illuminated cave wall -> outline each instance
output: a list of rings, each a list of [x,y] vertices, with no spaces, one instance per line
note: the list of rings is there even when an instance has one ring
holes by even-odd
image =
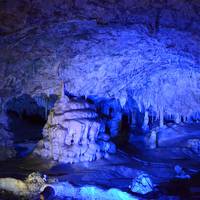
[[[150,118],[159,126],[163,126],[164,120],[171,119],[175,122],[198,122],[200,118],[200,38],[199,34],[200,28],[200,4],[198,0],[188,1],[169,0],[163,1],[117,1],[113,0],[105,1],[86,0],[72,1],[14,1],[5,0],[0,2],[0,46],[0,94],[2,108],[12,98],[25,94],[32,96],[45,109],[46,103],[36,97],[42,94],[51,95],[59,95],[62,81],[64,81],[66,93],[79,97],[83,97],[89,100],[93,99],[98,104],[100,98],[113,99],[120,103],[114,115],[107,125],[109,131],[115,134],[117,128],[116,124],[123,118],[120,108],[131,119],[130,126],[134,126],[136,122],[146,130]],[[103,116],[103,107],[102,109],[99,114]],[[105,110],[107,104],[104,104]]]

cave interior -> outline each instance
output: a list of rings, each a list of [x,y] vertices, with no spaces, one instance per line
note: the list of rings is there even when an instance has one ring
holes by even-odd
[[[133,0],[22,0],[18,1],[8,0],[1,0],[0,5],[0,199],[30,199],[51,200],[55,199],[130,200],[162,199],[179,200],[200,199],[200,0],[143,0],[139,1]]]

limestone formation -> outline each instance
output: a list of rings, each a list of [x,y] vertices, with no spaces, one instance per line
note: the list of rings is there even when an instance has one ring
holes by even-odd
[[[150,134],[147,140],[147,144],[150,149],[154,149],[157,148],[157,143],[158,143],[157,139],[158,141],[157,135],[158,133],[154,130],[153,129],[150,133]]]
[[[60,182],[58,183],[50,184],[46,184],[43,188],[43,190],[41,194],[42,199],[46,199],[46,197],[50,197],[47,199],[50,199],[56,196],[57,197],[63,198],[67,197],[70,199],[92,200],[94,199],[97,200],[138,200],[138,198],[128,193],[116,188],[111,188],[107,190],[100,188],[96,186],[89,186],[89,185],[78,187],[71,184],[67,182]]]
[[[158,34],[153,37],[149,35],[144,25],[118,26],[101,26],[93,21],[70,21],[66,23],[60,22],[41,30],[35,30],[36,33],[28,33],[23,37],[20,32],[13,35],[13,39],[6,37],[2,38],[0,53],[1,54],[0,93],[5,99],[12,96],[18,96],[23,93],[30,94],[34,96],[44,93],[48,96],[53,94],[57,96],[60,86],[60,77],[61,75],[69,93],[76,96],[86,96],[93,95],[97,97],[112,98],[121,103],[123,107],[130,98],[134,99],[137,105],[138,110],[144,114],[146,110],[152,119],[160,121],[162,127],[167,116],[171,115],[173,120],[179,123],[181,120],[185,122],[191,120],[196,121],[200,121],[199,110],[199,99],[200,89],[199,83],[200,73],[199,69],[200,39],[198,34],[194,37],[192,33],[180,31],[175,29],[163,28],[159,30]],[[116,130],[118,119],[113,121],[113,134]],[[148,120],[147,112],[145,119],[145,126]],[[35,41],[34,48],[31,41]],[[14,46],[15,40],[19,41]],[[22,38],[22,41],[15,38]]]
[[[143,128],[144,132],[148,132],[149,131],[149,127],[148,122],[149,124],[149,118],[148,111],[145,111],[144,120],[142,128]]]
[[[0,27],[0,95],[6,102],[10,98],[26,94],[35,97],[37,104],[45,108],[45,118],[51,106],[48,97],[59,95],[60,79],[65,83],[67,92],[73,96],[82,97],[94,96],[98,99],[107,98],[120,103],[122,109],[130,100],[134,100],[136,109],[127,113],[131,116],[129,123],[131,131],[142,128],[146,132],[154,125],[163,127],[167,118],[177,123],[184,122],[200,122],[200,61],[199,57],[200,53],[200,24],[199,1],[195,0],[188,1],[184,0],[153,1],[147,0],[141,2],[128,0],[119,1],[75,0],[52,1],[48,0],[44,2],[39,0],[35,1],[26,0],[18,1],[6,0],[1,3],[2,11],[0,15],[1,22]],[[115,113],[106,125],[114,137],[118,134],[121,111]],[[110,112],[104,104],[106,113]],[[45,98],[39,98],[43,92]],[[139,120],[144,116],[144,121]],[[137,115],[134,114],[137,109]],[[140,126],[135,128],[136,124]]]
[[[36,154],[46,158],[52,159],[56,161],[68,163],[73,163],[83,161],[90,161],[98,159],[108,155],[107,153],[115,153],[115,145],[109,141],[108,137],[105,142],[105,136],[99,137],[98,136],[101,125],[101,121],[98,121],[98,116],[93,107],[89,104],[84,101],[73,100],[69,100],[66,96],[62,96],[61,99],[56,102],[48,117],[48,120],[44,128],[43,133],[43,139],[39,142],[37,147],[34,152]]]
[[[40,173],[36,172],[32,172],[34,173],[29,174],[27,178],[24,181],[19,179],[11,178],[0,178],[0,190],[4,190],[5,191],[10,192],[19,197],[20,199],[24,197],[30,197],[27,199],[32,199],[31,197],[35,196],[39,193],[41,188],[45,185],[46,181],[43,178]]]

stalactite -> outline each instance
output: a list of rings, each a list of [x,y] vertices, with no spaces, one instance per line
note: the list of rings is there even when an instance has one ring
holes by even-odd
[[[65,90],[64,92],[65,88],[65,85],[63,80],[61,83],[61,88],[60,97],[62,100],[65,95]]]

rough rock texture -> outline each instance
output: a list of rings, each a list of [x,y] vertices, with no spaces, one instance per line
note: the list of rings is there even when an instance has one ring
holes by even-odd
[[[29,174],[27,178],[24,181],[19,179],[9,177],[7,178],[0,178],[0,190],[12,193],[18,197],[17,199],[20,198],[32,199],[38,194],[39,194],[41,188],[46,184],[46,180],[43,178],[41,174],[37,172],[32,172],[34,173]]]
[[[146,194],[153,191],[154,187],[153,183],[149,175],[147,174],[140,174],[139,176],[132,180],[132,185],[130,187],[132,192],[136,193],[145,194]]]
[[[115,137],[120,133],[122,114],[122,109],[119,100],[117,100],[114,98],[96,98],[89,96],[88,99],[92,100],[94,103],[97,111],[101,118],[105,123],[105,125],[104,129],[108,131],[106,131],[111,137]]]
[[[88,103],[75,100],[71,102],[67,97],[63,96],[57,101],[53,109],[50,113],[46,124],[43,131],[43,135],[44,139],[40,141],[37,147],[34,152],[39,155],[43,157],[55,160],[61,162],[69,163],[73,163],[83,161],[90,161],[98,159],[102,157],[107,156],[107,153],[114,153],[113,150],[114,143],[107,141],[103,141],[103,138],[98,138],[99,133],[101,124],[98,120],[98,116],[95,111]]]
[[[13,139],[13,133],[9,131],[8,126],[8,122],[6,114],[2,112],[1,114],[0,112],[0,160],[3,160],[14,157],[16,153],[14,148]]]
[[[139,1],[133,0],[109,0],[105,1],[91,0],[63,0],[59,1],[53,0],[47,0],[43,1],[39,0],[25,0],[21,1],[5,0],[0,2],[0,9],[1,7],[0,18],[1,22],[0,29],[1,35],[6,35],[31,26],[35,27],[39,25],[43,24],[47,21],[52,21],[76,19],[96,20],[100,24],[109,24],[113,23],[130,24],[145,24],[152,33],[158,30],[160,26],[171,27],[176,27],[180,29],[192,30],[198,32],[200,29],[199,23],[200,15],[200,4],[198,0],[193,0],[189,1],[185,0],[162,0],[158,1],[154,0],[143,0]]]
[[[148,0],[140,1],[123,0],[119,1],[111,0],[107,1],[85,0],[70,1],[66,0],[58,1],[41,0],[33,1],[26,0],[18,1],[5,0],[0,2],[0,17],[1,21],[0,30],[0,96],[4,104],[10,98],[26,94],[30,95],[45,107],[48,101],[36,98],[44,92],[47,97],[51,95],[59,95],[61,79],[64,81],[66,90],[70,95],[87,97],[91,95],[95,96],[119,100],[121,107],[128,107],[128,115],[133,116],[129,122],[132,128],[137,123],[142,125],[144,131],[148,131],[149,118],[153,122],[159,122],[160,127],[164,125],[164,120],[172,120],[176,122],[198,122],[200,118],[200,38],[199,34],[200,20],[200,6],[199,1],[195,0],[190,1],[182,0],[152,1]],[[119,131],[118,125],[121,117],[117,111],[107,125],[114,136]],[[141,116],[134,116],[139,111],[143,118],[143,122]],[[134,111],[132,105],[134,101]]]
[[[73,95],[80,96],[94,95],[99,97],[116,98],[120,100],[122,106],[126,104],[127,100],[133,98],[136,102],[138,109],[143,112],[147,111],[149,115],[153,115],[156,119],[160,119],[160,125],[163,126],[163,118],[170,117],[178,122],[192,119],[197,120],[199,119],[198,111],[199,107],[200,86],[199,82],[200,76],[199,64],[200,42],[200,36],[187,32],[181,32],[174,29],[161,29],[156,36],[152,37],[145,27],[139,25],[126,27],[118,26],[103,27],[95,24],[95,22],[82,22],[78,22],[60,23],[51,25],[43,29],[24,33],[19,33],[12,36],[2,38],[1,43],[1,80],[0,78],[1,86],[0,93],[4,99],[10,96],[14,96],[26,93],[33,95],[37,95],[44,92],[47,94],[58,94],[61,79],[65,81],[66,90]]]

